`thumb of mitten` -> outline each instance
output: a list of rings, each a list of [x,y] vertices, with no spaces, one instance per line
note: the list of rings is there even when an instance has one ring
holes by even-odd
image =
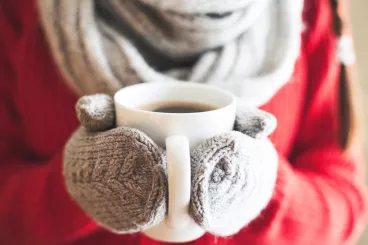
[[[94,95],[90,95],[81,97],[77,103],[76,108],[77,116],[81,124],[89,131],[104,131],[113,128],[115,123],[115,109],[113,99],[111,96],[103,94],[96,94]]]
[[[277,124],[277,120],[274,115],[262,110],[257,109],[253,109],[241,108],[237,114],[236,120],[234,128],[236,130],[255,139],[262,139],[268,137],[276,128]]]

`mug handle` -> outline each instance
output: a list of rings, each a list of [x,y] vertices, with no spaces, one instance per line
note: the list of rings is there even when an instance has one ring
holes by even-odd
[[[191,174],[190,151],[189,141],[187,137],[182,135],[175,135],[167,138],[165,142],[166,146],[168,170],[168,215],[165,223],[171,228],[176,229],[181,229],[188,225],[190,218],[188,211],[189,211],[190,198],[191,194]]]

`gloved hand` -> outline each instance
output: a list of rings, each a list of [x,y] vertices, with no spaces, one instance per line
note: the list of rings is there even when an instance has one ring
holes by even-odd
[[[235,126],[235,131],[217,136],[207,140],[193,151],[191,156],[192,178],[192,188],[190,212],[195,221],[207,231],[218,236],[228,236],[236,233],[257,217],[270,201],[276,181],[278,157],[274,147],[267,137],[276,128],[276,120],[272,115],[260,110],[245,110],[238,115]]]
[[[94,220],[111,230],[120,233],[143,231],[163,221],[167,212],[167,179],[165,151],[159,147],[143,133],[135,129],[120,127],[114,128],[115,114],[112,98],[106,95],[94,95],[81,98],[77,105],[77,114],[82,126],[75,132],[66,145],[64,157],[64,172],[67,188],[73,198]],[[190,213],[196,222],[209,232],[222,236],[234,234],[255,218],[267,204],[271,197],[276,178],[277,162],[277,153],[267,137],[276,128],[276,120],[272,115],[258,110],[246,110],[238,114],[235,125],[235,131],[214,137],[204,142],[192,152],[192,194]]]
[[[78,117],[82,126],[75,132],[67,143],[64,153],[64,173],[67,189],[76,202],[82,207],[85,212],[100,224],[117,233],[124,233],[142,231],[164,221],[167,209],[167,190],[166,161],[165,152],[143,133],[134,129],[123,127],[114,128],[115,112],[112,98],[106,95],[94,95],[81,98],[76,107]]]

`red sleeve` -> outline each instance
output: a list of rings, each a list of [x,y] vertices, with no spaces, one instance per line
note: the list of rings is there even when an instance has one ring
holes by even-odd
[[[365,228],[366,215],[367,209],[366,190],[364,186],[364,176],[363,163],[358,144],[348,151],[341,150],[338,143],[338,89],[339,65],[335,55],[335,37],[331,29],[331,9],[328,0],[315,0],[314,6],[309,5],[305,16],[310,20],[309,35],[306,47],[309,59],[309,81],[308,102],[300,128],[293,156],[288,160],[280,157],[278,179],[273,198],[261,216],[239,234],[240,240],[248,244],[266,245],[271,244],[296,245],[329,245],[354,244]]]
[[[64,241],[75,239],[97,228],[70,199],[64,187],[61,168],[62,157],[60,153],[42,162],[36,162],[26,153],[26,146],[22,137],[22,124],[18,114],[15,99],[16,80],[15,63],[12,59],[16,56],[18,40],[21,36],[22,27],[15,11],[15,6],[23,6],[24,2],[16,4],[17,1],[6,1],[0,0],[0,7],[0,238],[1,244],[13,245],[27,244],[31,245],[50,244],[59,244]]]

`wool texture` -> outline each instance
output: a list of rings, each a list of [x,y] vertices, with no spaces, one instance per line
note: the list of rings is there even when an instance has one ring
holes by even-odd
[[[145,230],[163,221],[167,213],[167,197],[168,193],[166,153],[142,132],[136,129],[124,127],[114,127],[114,105],[110,96],[102,94],[84,96],[77,102],[76,109],[82,127],[76,131],[67,143],[64,154],[64,173],[67,189],[76,202],[96,221],[107,228],[118,233],[131,233]],[[244,207],[244,203],[249,197],[249,192],[255,188],[255,181],[248,176],[258,179],[258,173],[253,171],[258,169],[260,161],[249,156],[259,153],[258,144],[254,138],[259,138],[272,132],[276,124],[271,115],[260,110],[248,110],[241,113],[236,123],[247,135],[237,132],[217,136],[206,141],[194,149],[191,154],[192,182],[190,213],[196,222],[208,231],[221,235],[227,235],[231,232],[237,231],[255,217],[253,211],[260,212],[268,200],[253,200],[256,204],[253,209],[243,213],[247,217],[238,217],[237,212]],[[268,188],[264,193],[271,195],[273,188]],[[276,175],[276,171],[269,171],[269,175]],[[225,229],[232,226],[231,230]],[[268,176],[266,172],[262,176]],[[251,147],[247,145],[250,141]]]
[[[207,231],[218,236],[227,236],[234,235],[256,218],[266,206],[270,200],[273,192],[276,181],[277,169],[277,155],[275,150],[272,145],[268,143],[267,139],[255,139],[236,131],[216,136],[204,142],[195,149],[191,155],[192,177],[192,190],[190,210],[190,214],[197,223]]]
[[[106,125],[112,125],[111,114],[113,104],[109,103],[108,96],[97,95],[82,98],[77,105],[77,110],[83,126],[76,131],[67,143],[64,152],[64,173],[67,189],[76,202],[83,208],[85,212],[101,225],[117,233],[130,233],[145,230],[163,221],[167,211],[167,177],[166,156],[165,152],[143,133],[135,129],[120,127],[107,130]],[[109,105],[112,107],[102,106],[96,109],[96,103],[105,102],[98,105]],[[99,128],[107,131],[95,132]],[[105,118],[105,124],[100,120]],[[96,119],[98,123],[92,121]]]
[[[183,82],[187,81],[211,84],[233,92],[239,99],[239,103],[249,106],[259,106],[267,102],[291,77],[300,50],[303,0],[221,0],[185,1],[181,0],[165,1],[108,0],[104,1],[82,0],[39,0],[39,7],[42,19],[51,48],[58,65],[72,88],[81,95],[100,93],[114,94],[121,87],[142,82]]]
[[[81,124],[85,127],[90,131],[104,131],[113,128],[115,124],[115,109],[113,99],[112,97],[104,94],[97,94],[92,96],[84,96],[78,100],[76,107],[77,116]]]

